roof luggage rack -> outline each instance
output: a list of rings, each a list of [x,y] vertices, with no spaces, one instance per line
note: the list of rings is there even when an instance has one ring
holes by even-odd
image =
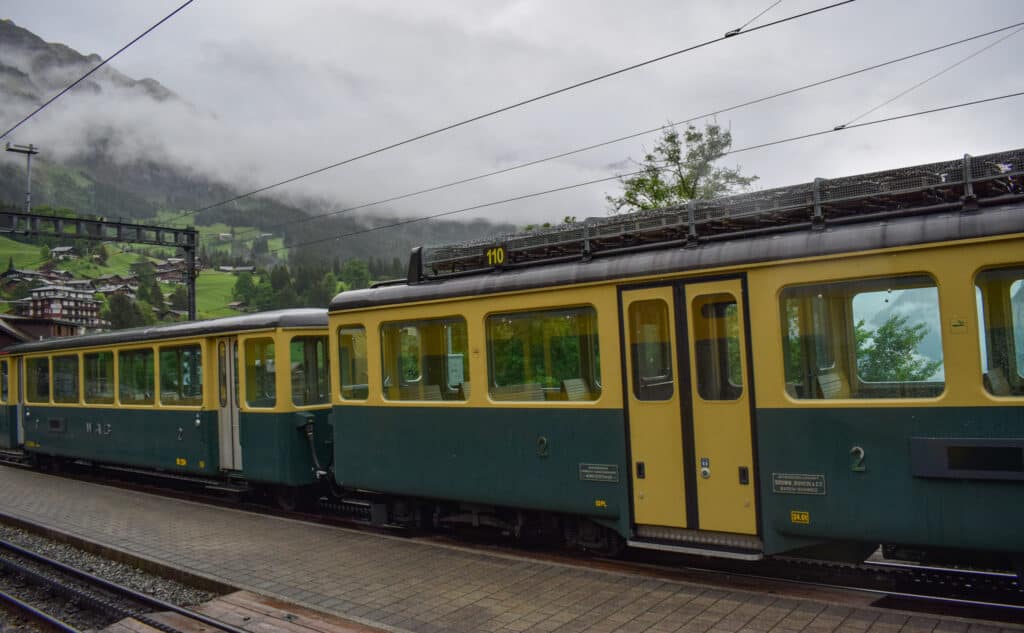
[[[695,245],[706,240],[730,239],[766,232],[825,227],[829,221],[853,222],[880,219],[895,213],[925,213],[958,207],[969,210],[978,208],[979,203],[1024,196],[1024,148],[974,157],[967,155],[959,159],[828,180],[819,178],[813,182],[708,200],[700,200],[665,208],[603,218],[593,217],[579,223],[561,225],[537,231],[510,234],[493,239],[417,249],[410,261],[409,283],[536,264],[582,259],[643,248]]]

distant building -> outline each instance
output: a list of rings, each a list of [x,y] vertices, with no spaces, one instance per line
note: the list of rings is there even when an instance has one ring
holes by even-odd
[[[0,348],[16,343],[55,337],[70,336],[76,336],[85,333],[86,328],[81,325],[67,321],[55,319],[26,317],[5,314],[0,316]]]
[[[100,318],[101,302],[94,299],[94,291],[61,285],[48,285],[30,290],[30,297],[13,302],[17,315],[25,317],[62,320],[90,328],[101,328],[106,324]]]
[[[219,266],[218,271],[231,273],[248,272],[252,273],[255,269],[255,266]]]
[[[50,249],[50,258],[58,261],[77,258],[77,255],[74,250],[74,247],[68,246],[61,246]]]

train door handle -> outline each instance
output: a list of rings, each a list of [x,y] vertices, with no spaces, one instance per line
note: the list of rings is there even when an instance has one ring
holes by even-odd
[[[645,463],[639,460],[636,464],[636,479],[644,479],[646,475],[645,470]]]

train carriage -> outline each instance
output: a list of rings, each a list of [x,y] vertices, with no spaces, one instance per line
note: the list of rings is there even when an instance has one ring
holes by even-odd
[[[45,340],[11,346],[0,362],[0,370],[6,369],[7,419],[19,435],[7,439],[44,463],[72,460],[166,472],[172,474],[267,485],[287,499],[291,491],[313,484],[329,463],[331,434],[327,424],[328,360],[325,310],[299,309]]]
[[[1014,151],[775,190],[625,217],[598,220],[495,242],[413,253],[407,281],[338,295],[330,305],[335,480],[345,489],[377,492],[378,515],[392,521],[485,524],[520,534],[551,533],[589,548],[614,550],[623,541],[636,547],[750,559],[821,545],[849,546],[863,554],[881,544],[906,556],[955,556],[958,551],[983,552],[1021,564],[1024,541],[1024,304],[1024,151]]]

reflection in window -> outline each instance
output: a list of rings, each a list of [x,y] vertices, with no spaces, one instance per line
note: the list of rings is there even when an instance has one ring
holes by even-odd
[[[532,401],[545,400],[595,400],[600,396],[601,386],[596,311],[589,307],[494,315],[486,319],[489,369],[489,393],[492,399]]]
[[[197,344],[160,348],[160,396],[162,404],[173,405],[202,405],[202,368],[201,347]]]
[[[976,280],[976,294],[978,305],[982,356],[981,360],[984,388],[994,396],[1024,396],[1024,267],[1011,268],[985,271],[979,274]]]
[[[292,338],[290,345],[292,396],[293,403],[298,406],[305,406],[329,402],[327,336],[297,336]]]
[[[390,400],[417,400],[421,401],[464,400],[468,397],[468,382],[469,372],[467,328],[465,320],[460,317],[454,317],[411,322],[385,324],[381,326],[382,347],[383,389],[384,397]]]
[[[154,404],[154,354],[152,349],[141,349],[118,352],[119,397],[122,404]]]
[[[739,320],[736,300],[729,294],[722,293],[696,297],[692,304],[693,347],[695,356],[696,380],[699,396],[705,400],[735,400],[740,398],[743,391],[741,357],[739,342]]]
[[[629,307],[629,336],[633,375],[632,379],[634,395],[640,401],[670,400],[674,394],[673,356],[671,347],[670,322],[668,306],[663,300],[654,299],[634,302]]]
[[[942,393],[945,385],[937,287],[928,276],[908,276],[810,285],[786,288],[781,296],[782,336],[787,390],[791,396],[802,399],[934,397]]]
[[[276,406],[276,369],[273,340],[269,338],[260,338],[245,340],[245,372],[246,400],[249,406],[269,408]]]
[[[365,400],[368,394],[367,356],[365,327],[359,326],[343,326],[338,329],[340,385],[342,399],[349,400]]]
[[[54,401],[60,403],[79,403],[78,387],[79,377],[79,365],[77,355],[54,356],[52,360],[53,368],[53,379]]]
[[[91,404],[110,404],[114,402],[114,357],[113,352],[107,351],[105,352],[89,353],[83,354],[85,402]]]
[[[49,402],[50,396],[50,380],[49,357],[43,357],[41,358],[34,358],[26,360],[26,399],[30,402],[45,403]]]

